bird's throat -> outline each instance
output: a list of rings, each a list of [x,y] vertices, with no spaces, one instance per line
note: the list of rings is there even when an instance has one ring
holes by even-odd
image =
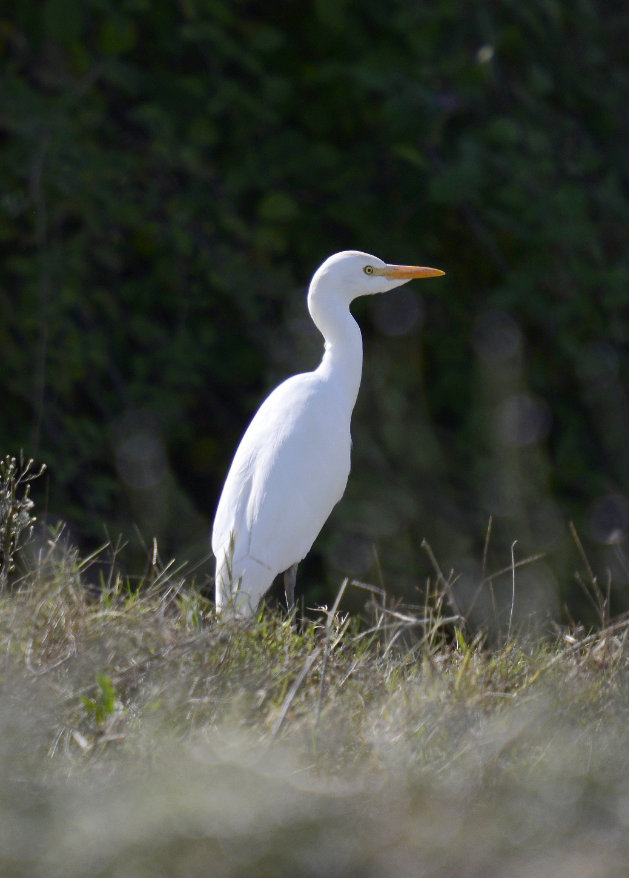
[[[324,354],[318,369],[319,374],[334,387],[335,392],[343,402],[353,410],[356,401],[361,381],[363,356],[362,337],[358,325],[348,311],[348,317],[351,322],[352,326],[347,326],[343,336],[337,336],[332,340],[326,339]]]

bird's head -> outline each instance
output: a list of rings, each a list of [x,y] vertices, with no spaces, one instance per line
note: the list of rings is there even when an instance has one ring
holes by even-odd
[[[345,299],[348,303],[357,297],[389,291],[415,278],[434,277],[444,275],[443,271],[433,268],[404,265],[389,264],[372,255],[358,251],[342,251],[331,256],[318,268],[313,277],[310,288],[312,294],[316,290],[319,294],[324,291]]]

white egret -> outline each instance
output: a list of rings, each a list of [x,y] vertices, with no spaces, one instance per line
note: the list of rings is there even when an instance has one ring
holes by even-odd
[[[319,366],[313,371],[290,377],[277,387],[260,406],[239,444],[220,497],[213,528],[212,546],[216,559],[216,610],[230,609],[238,616],[251,616],[279,573],[283,572],[288,607],[293,607],[297,564],[305,557],[332,510],[344,493],[350,470],[350,423],[360,384],[362,368],[362,335],[348,307],[356,297],[389,291],[415,278],[441,276],[445,272],[432,268],[388,264],[374,256],[357,251],[346,251],[330,256],[316,271],[309,286],[308,305],[311,318],[325,339],[325,351]]]

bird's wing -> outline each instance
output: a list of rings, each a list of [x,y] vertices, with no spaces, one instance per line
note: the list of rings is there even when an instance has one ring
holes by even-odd
[[[343,495],[350,469],[349,415],[344,418],[340,416],[334,401],[326,391],[326,387],[308,375],[286,387],[284,398],[280,399],[282,425],[270,436],[260,437],[259,447],[264,449],[257,459],[247,509],[247,522],[251,555],[279,572],[300,561],[307,553],[333,508]]]
[[[242,450],[242,441],[236,454],[224,485],[215,516],[212,533],[212,547],[214,554],[218,557],[220,553],[241,530],[245,516],[251,488],[251,467],[253,458]]]
[[[220,500],[213,531],[213,548],[216,555],[233,538],[234,559],[246,554],[279,573],[301,560],[307,553],[332,509],[343,494],[349,473],[350,457],[349,415],[339,410],[334,398],[311,372],[289,379],[277,388],[261,406],[246,432],[237,451]]]
[[[247,512],[254,483],[259,485],[272,463],[274,452],[288,428],[295,408],[291,386],[294,382],[294,377],[282,383],[264,400],[245,432],[237,449],[224,485],[215,516],[212,537],[212,547],[216,556],[230,540],[238,540],[243,550],[247,550],[250,524]]]

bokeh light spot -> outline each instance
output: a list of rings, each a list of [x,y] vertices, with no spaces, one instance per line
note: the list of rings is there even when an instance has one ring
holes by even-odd
[[[424,316],[424,308],[422,298],[412,290],[399,290],[390,295],[376,296],[373,307],[373,321],[379,331],[387,336],[402,336],[418,328],[423,324]]]
[[[597,542],[609,545],[617,545],[625,540],[629,531],[629,501],[624,496],[617,494],[612,494],[601,497],[592,504],[589,515],[590,529],[592,536]]]
[[[522,342],[521,332],[515,320],[507,312],[493,310],[483,313],[477,319],[474,330],[474,345],[476,352],[481,359],[493,362],[502,362],[515,356],[520,350]]]
[[[525,393],[517,393],[509,396],[497,407],[495,414],[495,427],[497,435],[502,443],[508,446],[524,446],[544,440],[550,427],[551,418],[548,406],[541,398]]]

